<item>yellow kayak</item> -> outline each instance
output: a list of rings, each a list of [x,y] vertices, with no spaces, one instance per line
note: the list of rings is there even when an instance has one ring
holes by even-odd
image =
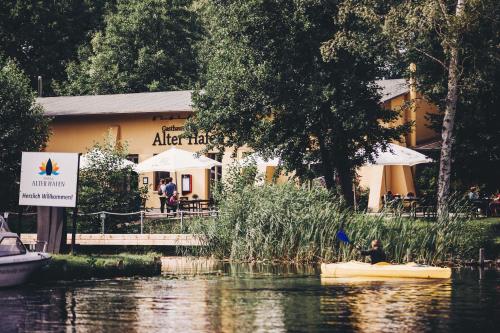
[[[446,267],[446,268],[422,265],[414,263],[410,263],[403,265],[395,265],[384,262],[381,262],[373,265],[366,263],[354,261],[343,263],[335,263],[327,264],[323,263],[321,266],[321,277],[326,278],[360,277],[382,277],[405,278],[443,279],[451,278],[451,269]]]

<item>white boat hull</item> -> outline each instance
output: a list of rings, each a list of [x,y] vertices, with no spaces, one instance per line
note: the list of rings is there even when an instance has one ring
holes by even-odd
[[[27,254],[7,257],[0,257],[0,287],[9,287],[25,283],[32,273],[44,266],[50,261],[50,255],[45,253],[31,252],[25,253]]]

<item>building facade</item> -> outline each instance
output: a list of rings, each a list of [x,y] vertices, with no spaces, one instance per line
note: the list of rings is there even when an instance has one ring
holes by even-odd
[[[73,96],[38,98],[37,102],[43,106],[46,116],[51,117],[52,134],[45,150],[56,152],[74,152],[85,153],[97,142],[101,142],[106,139],[126,145],[129,159],[136,163],[141,162],[172,147],[197,152],[203,149],[208,139],[206,134],[188,138],[182,137],[186,120],[193,112],[191,105],[191,91],[178,91],[111,95]],[[414,129],[401,144],[411,148],[436,138],[435,134],[424,125],[428,122],[425,118],[426,113],[438,111],[421,97],[403,80],[384,80],[378,82],[382,89],[382,101],[385,108],[401,109],[402,115],[399,122],[411,120],[415,123]],[[216,152],[209,152],[208,156],[222,162],[223,166],[205,170],[186,170],[172,174],[165,172],[147,173],[140,175],[140,183],[148,186],[150,194],[147,207],[158,207],[159,203],[155,195],[160,178],[170,176],[175,177],[175,182],[179,185],[183,176],[190,175],[192,185],[190,191],[184,191],[178,186],[182,196],[192,198],[209,199],[211,182],[220,180],[225,170],[234,161],[233,154],[240,160],[250,151],[242,148],[236,152],[229,150],[222,156]],[[380,197],[389,189],[396,193],[415,192],[412,169],[408,167],[392,166],[388,167],[376,166],[368,166],[360,169],[361,186],[370,188],[369,209],[376,211],[380,208]],[[265,179],[270,182],[275,168],[270,166],[261,170],[265,172]],[[287,178],[279,177],[282,181]]]

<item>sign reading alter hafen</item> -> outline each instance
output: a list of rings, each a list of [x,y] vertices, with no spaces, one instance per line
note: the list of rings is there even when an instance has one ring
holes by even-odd
[[[76,203],[79,156],[79,153],[61,153],[39,152],[22,152],[22,158],[20,188],[19,201],[19,205],[41,206],[62,207],[75,207]]]

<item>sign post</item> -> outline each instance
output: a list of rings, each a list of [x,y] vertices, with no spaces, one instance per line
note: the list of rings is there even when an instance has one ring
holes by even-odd
[[[80,160],[81,154],[78,154],[78,168],[76,184],[77,184],[76,193],[76,200],[75,205],[73,209],[72,224],[71,248],[71,253],[74,254],[75,252],[76,234],[77,222],[78,206],[77,208],[78,198],[78,194],[79,174]]]
[[[47,242],[49,251],[59,252],[62,241],[62,238],[66,244],[66,234],[62,235],[65,230],[63,223],[63,211],[65,207],[71,207],[76,209],[78,187],[79,153],[24,152],[22,152],[22,158],[20,188],[19,199],[19,205],[38,206],[38,241],[43,241]]]

